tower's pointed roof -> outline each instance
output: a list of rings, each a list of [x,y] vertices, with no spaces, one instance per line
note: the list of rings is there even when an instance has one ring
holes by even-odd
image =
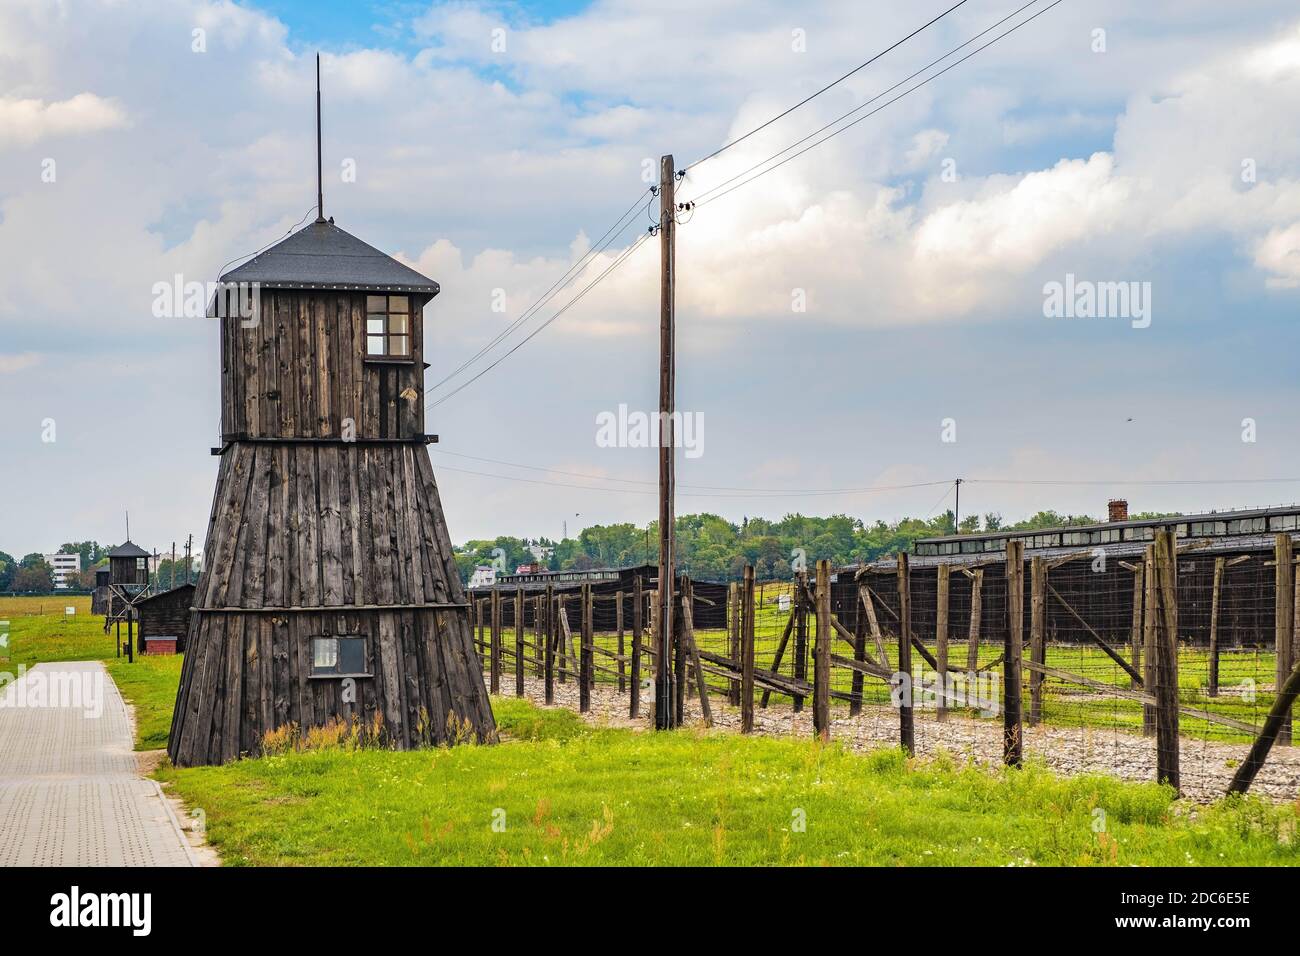
[[[336,226],[331,221],[317,220],[246,262],[222,275],[220,281],[232,283],[255,283],[270,288],[388,291],[437,294],[440,288],[437,283]]]
[[[124,558],[149,557],[149,553],[129,540],[107,552],[109,557]]]

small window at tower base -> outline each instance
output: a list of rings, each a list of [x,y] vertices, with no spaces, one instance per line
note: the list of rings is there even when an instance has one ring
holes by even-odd
[[[312,661],[310,677],[318,678],[366,677],[370,676],[365,667],[365,639],[360,636],[341,636],[331,637],[321,636],[312,638]]]

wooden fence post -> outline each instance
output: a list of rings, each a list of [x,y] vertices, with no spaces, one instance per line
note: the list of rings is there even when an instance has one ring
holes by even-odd
[[[515,658],[514,662],[515,678],[515,692],[517,697],[524,697],[524,673],[525,657],[524,622],[526,602],[523,587],[518,587],[514,607],[515,619]]]
[[[832,639],[830,579],[830,560],[821,558],[816,565],[816,629],[814,654],[813,711],[815,735],[824,743],[830,740],[830,643]]]
[[[673,626],[673,647],[672,670],[674,677],[674,690],[673,699],[674,727],[682,727],[685,717],[685,701],[689,682],[686,647],[682,637],[684,626],[684,615],[682,611],[684,603],[687,599],[684,586],[678,586],[674,580],[676,600],[672,601]]]
[[[499,694],[500,686],[501,652],[501,603],[499,591],[495,586],[492,591],[491,602],[491,630],[489,654],[490,662],[490,694]]]
[[[807,676],[806,664],[807,660],[808,631],[807,622],[808,609],[806,600],[807,586],[807,571],[798,571],[795,576],[795,611],[796,617],[794,641],[794,659],[793,674],[797,682],[806,682]],[[804,698],[801,694],[793,697],[793,712],[798,713],[803,710]]]
[[[629,717],[634,719],[640,717],[641,650],[643,635],[643,588],[641,575],[639,574],[634,578],[632,617],[632,647],[631,651]]]
[[[1207,684],[1207,697],[1217,697],[1219,686],[1219,654],[1218,631],[1221,590],[1225,566],[1225,557],[1217,557],[1215,561],[1213,579],[1210,614],[1209,637],[1209,654]]]
[[[948,639],[950,568],[948,564],[940,563],[936,569],[936,677],[939,692],[936,698],[936,714],[938,720],[945,720],[950,701],[948,682]]]
[[[556,636],[557,632],[555,617],[555,603],[554,586],[548,583],[545,594],[544,671],[545,693],[544,697],[546,705],[554,704],[555,662]]]
[[[741,678],[740,689],[741,729],[743,733],[751,733],[754,728],[754,666],[755,662],[754,571],[752,566],[746,565],[743,574],[743,581],[737,609],[740,613],[740,648]]]
[[[728,629],[729,645],[728,658],[735,663],[735,669],[739,671],[739,663],[741,659],[740,618],[740,605],[739,601],[740,587],[738,582],[730,582],[728,590],[728,598],[726,622]],[[741,693],[739,678],[730,678],[729,683],[729,703],[734,706],[739,706]]]
[[[558,660],[558,682],[562,684],[566,683],[571,664],[566,646],[568,642],[565,637],[569,632],[567,619],[566,596],[559,593],[556,597],[556,652]]]
[[[867,658],[867,626],[862,601],[856,598],[853,602],[854,610],[854,661],[864,663]],[[864,687],[864,676],[861,671],[853,670],[851,678],[850,716],[856,716],[861,713]],[[853,594],[859,594],[856,579],[853,583]]]
[[[915,745],[911,656],[910,581],[908,555],[900,550],[897,555],[897,584],[899,601],[898,680],[902,681],[899,699],[900,731],[900,744],[909,756],[915,753]]]
[[[968,634],[967,661],[967,671],[974,675],[979,669],[978,659],[982,618],[982,602],[983,568],[974,570],[972,578],[971,613]]]
[[[1139,563],[1134,570],[1131,627],[1131,662],[1135,670],[1142,674],[1143,626],[1144,566]],[[1139,684],[1135,677],[1130,679],[1130,687],[1138,690]],[[1214,624],[1212,615],[1211,636],[1211,647],[1214,642]],[[1217,613],[1217,606],[1211,614]]]
[[[593,632],[592,627],[593,621],[592,594],[590,584],[584,582],[581,587],[581,612],[579,666],[579,708],[581,713],[586,713],[590,710],[593,669]]]
[[[1294,567],[1292,561],[1292,546],[1289,533],[1283,532],[1275,536],[1275,645],[1276,667],[1275,688],[1280,689],[1288,678],[1293,668],[1294,611],[1293,604]],[[1281,718],[1276,737],[1278,743],[1285,746],[1292,744],[1292,717],[1289,709]]]
[[[1144,589],[1143,618],[1143,640],[1144,656],[1142,676],[1144,690],[1154,695],[1157,679],[1156,670],[1157,618],[1158,614],[1157,587],[1154,544],[1145,548],[1143,566]],[[1156,734],[1158,706],[1154,703],[1143,705],[1143,729],[1145,735],[1152,736]]]
[[[616,613],[618,689],[619,693],[624,693],[626,689],[626,672],[625,659],[626,655],[624,621],[624,592],[618,591],[616,595]]]
[[[540,679],[544,676],[544,649],[543,608],[544,600],[542,596],[534,597],[534,640],[535,676]]]
[[[1004,718],[1003,759],[1005,765],[1018,767],[1022,765],[1023,749],[1022,705],[1022,670],[1024,590],[1023,541],[1012,539],[1007,541],[1006,565],[1008,630],[1004,650],[1003,714]]]
[[[1156,533],[1154,548],[1160,610],[1156,656],[1156,684],[1154,691],[1157,698],[1157,781],[1171,785],[1176,791],[1180,789],[1179,749],[1178,669],[1177,654],[1178,612],[1176,592],[1177,566],[1176,542],[1172,530],[1162,529]]]
[[[1045,665],[1046,588],[1047,580],[1046,562],[1042,556],[1034,556],[1031,560],[1031,612],[1030,635],[1030,657],[1032,662],[1041,665]],[[1029,675],[1030,693],[1030,709],[1028,722],[1030,726],[1037,726],[1042,720],[1044,674],[1035,668]]]
[[[691,672],[696,686],[702,718],[706,726],[713,727],[713,721],[708,693],[709,688],[706,682],[695,634],[693,615],[694,602],[693,583],[689,578],[684,578],[682,607],[683,611],[683,627],[680,634],[690,659]]]

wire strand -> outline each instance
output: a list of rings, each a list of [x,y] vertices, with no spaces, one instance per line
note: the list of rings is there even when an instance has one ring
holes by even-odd
[[[704,157],[682,168],[683,173],[715,157],[773,124],[844,81],[890,52],[918,35],[964,4],[967,0],[960,1],[912,32],[843,75],[792,106],[739,137],[725,144]]]

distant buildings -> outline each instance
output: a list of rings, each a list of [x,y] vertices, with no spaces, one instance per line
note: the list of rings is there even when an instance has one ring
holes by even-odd
[[[56,553],[43,555],[43,560],[53,568],[54,585],[56,589],[65,589],[70,586],[67,580],[68,575],[77,575],[81,569],[80,553]]]
[[[496,569],[490,565],[477,565],[470,579],[468,585],[469,589],[492,586],[495,582],[496,576]]]

